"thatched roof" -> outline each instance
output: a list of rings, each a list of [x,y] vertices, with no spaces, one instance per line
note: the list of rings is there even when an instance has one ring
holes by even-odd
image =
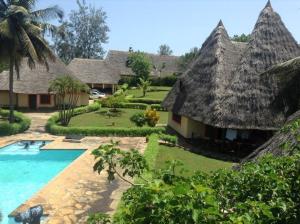
[[[279,128],[285,120],[285,114],[279,110],[274,111],[273,103],[279,90],[279,85],[278,80],[274,78],[266,80],[266,76],[260,75],[275,65],[296,57],[300,55],[300,47],[284,25],[280,17],[272,8],[269,2],[260,14],[254,29],[252,33],[250,42],[246,44],[237,44],[231,42],[225,29],[222,23],[219,23],[212,33],[204,43],[196,60],[175,85],[163,103],[164,107],[173,112],[213,126],[223,128],[271,130]]]
[[[242,161],[242,163],[248,162],[250,161],[254,161],[263,156],[267,154],[272,154],[275,156],[286,156],[291,155],[295,153],[293,149],[293,147],[297,146],[298,143],[299,145],[299,139],[295,136],[299,136],[300,132],[300,129],[295,130],[291,130],[287,129],[282,129],[275,134],[271,139],[257,149]],[[292,122],[300,121],[300,111],[297,111],[297,112],[290,116],[287,120],[285,127],[287,127],[287,125],[294,123]],[[288,145],[285,149],[285,144],[289,144]]]
[[[30,69],[27,64],[26,60],[23,60],[20,69],[20,80],[17,79],[16,73],[14,73],[14,93],[29,94],[47,94],[49,88],[50,82],[60,76],[64,75],[68,75],[73,76],[72,71],[68,70],[64,63],[57,58],[55,62],[49,61],[49,71],[47,71],[46,67],[40,64],[36,64],[35,69]],[[5,71],[0,74],[0,90],[9,90],[9,71]]]
[[[120,77],[117,70],[111,66],[108,65],[106,61],[102,60],[92,59],[86,59],[74,58],[68,66],[68,69],[70,69],[76,77],[82,81],[82,82],[92,84],[117,84],[120,79]]]
[[[173,74],[178,72],[177,63],[178,57],[176,56],[162,56],[154,54],[146,53],[147,58],[148,56],[153,65],[151,76],[157,76],[161,75],[161,76]],[[118,70],[118,75],[134,75],[134,74],[131,69],[126,66],[128,58],[130,52],[126,51],[122,51],[110,50],[107,55],[106,59],[105,60],[109,65],[110,66],[117,70]],[[162,67],[164,64],[164,67],[161,72],[159,71]]]

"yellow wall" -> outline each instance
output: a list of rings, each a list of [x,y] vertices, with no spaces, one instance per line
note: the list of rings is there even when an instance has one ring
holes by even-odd
[[[172,112],[169,112],[168,119],[168,125],[181,135],[186,138],[192,138],[192,136],[195,138],[200,137],[204,137],[205,135],[205,125],[200,122],[196,121],[193,120],[183,116],[181,118],[181,124],[179,124],[172,119]]]
[[[18,106],[21,107],[28,107],[29,105],[29,99],[27,94],[18,94]]]
[[[9,104],[9,92],[7,91],[0,91],[0,106],[8,106]],[[14,93],[14,103],[16,103],[16,97]]]
[[[85,106],[89,104],[89,94],[85,93],[82,93],[80,97],[79,98],[77,105],[78,106]]]

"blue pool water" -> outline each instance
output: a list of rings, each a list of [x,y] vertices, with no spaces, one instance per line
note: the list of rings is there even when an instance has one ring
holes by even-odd
[[[12,211],[32,196],[61,171],[69,165],[74,160],[82,154],[84,150],[60,150],[40,151],[39,148],[42,142],[36,140],[34,144],[30,145],[28,149],[24,148],[24,142],[18,142],[0,149],[0,210],[2,214],[2,224],[15,223],[10,220],[7,217]]]

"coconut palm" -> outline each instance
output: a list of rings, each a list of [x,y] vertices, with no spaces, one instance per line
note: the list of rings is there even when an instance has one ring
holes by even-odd
[[[53,31],[54,26],[53,26],[45,22],[49,19],[54,18],[62,18],[63,13],[57,6],[35,11],[33,10],[37,1],[35,0],[0,0],[0,39],[1,43],[0,50],[0,60],[6,62],[9,66],[9,95],[10,113],[9,120],[11,124],[14,120],[13,111],[14,113],[13,96],[13,91],[14,71],[16,71],[17,78],[19,78],[20,65],[23,58],[27,58],[29,67],[34,69],[36,62],[37,62],[45,65],[48,70],[48,65],[47,60],[49,59],[54,61],[55,57],[48,45],[43,37],[44,31]]]

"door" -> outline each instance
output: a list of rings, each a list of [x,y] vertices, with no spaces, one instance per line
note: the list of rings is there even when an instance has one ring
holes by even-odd
[[[34,111],[37,107],[37,95],[29,95],[29,107],[30,109],[34,109]]]

